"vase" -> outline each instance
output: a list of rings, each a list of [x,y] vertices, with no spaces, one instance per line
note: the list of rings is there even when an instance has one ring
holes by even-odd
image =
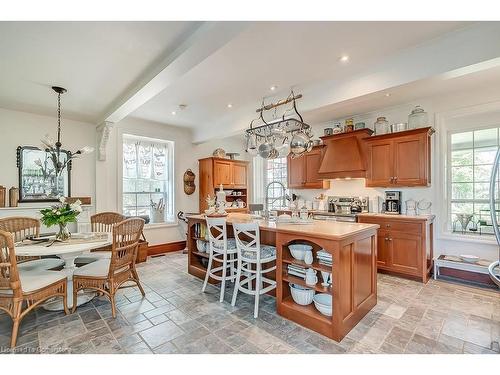
[[[56,234],[56,239],[63,241],[68,241],[71,235],[69,231],[66,223],[62,224],[61,222],[59,225],[59,231],[57,235]]]

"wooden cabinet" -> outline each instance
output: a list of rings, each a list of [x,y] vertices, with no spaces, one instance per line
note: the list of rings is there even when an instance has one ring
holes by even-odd
[[[240,160],[232,160],[213,157],[199,159],[199,209],[201,213],[208,208],[206,200],[207,195],[214,196],[222,183],[224,189],[233,190],[234,195],[227,195],[227,201],[231,202],[235,200],[239,200],[245,202],[245,207],[230,207],[225,210],[235,212],[247,212],[249,199],[248,182],[248,162]]]
[[[287,164],[288,186],[289,188],[304,189],[328,189],[330,185],[329,180],[321,180],[318,173],[322,155],[322,146],[317,146],[312,149],[312,151],[298,158],[294,158],[288,156]]]
[[[431,135],[435,132],[431,127],[424,128],[366,138],[367,150],[366,154],[367,158],[366,187],[398,187],[429,186],[431,182]]]
[[[377,237],[377,265],[379,270],[400,275],[404,275],[420,279],[424,282],[427,282],[432,265],[433,253],[432,241],[433,237],[433,218],[421,217],[410,218],[402,216],[397,216],[365,214],[358,214],[358,221],[362,223],[369,223],[381,225]]]

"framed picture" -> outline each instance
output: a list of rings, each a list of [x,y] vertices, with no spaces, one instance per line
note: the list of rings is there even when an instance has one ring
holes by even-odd
[[[71,161],[69,161],[66,168],[56,177],[54,165],[49,153],[36,147],[30,146],[19,146],[17,149],[17,165],[19,173],[19,202],[53,202],[58,201],[58,197],[62,196],[67,197],[71,196],[70,186]],[[61,150],[60,160],[63,162],[69,157],[69,153],[65,150]]]

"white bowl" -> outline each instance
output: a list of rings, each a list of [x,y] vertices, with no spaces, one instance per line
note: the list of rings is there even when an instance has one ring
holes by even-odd
[[[480,259],[480,257],[474,255],[464,254],[459,257],[465,262],[471,263],[475,263],[479,261]]]
[[[332,297],[330,294],[324,293],[319,293],[321,294],[317,294],[313,297],[313,301],[316,308],[320,313],[326,316],[332,316]]]
[[[202,240],[197,240],[196,243],[197,248],[199,252],[205,252],[206,250],[206,242]]]
[[[305,256],[306,251],[308,251],[312,250],[312,246],[304,244],[290,244],[292,245],[288,245],[288,247],[293,258],[303,261]]]
[[[308,305],[312,303],[313,301],[314,296],[315,292],[314,289],[306,288],[299,285],[294,284],[290,284],[290,289],[292,298],[294,302],[300,305]]]

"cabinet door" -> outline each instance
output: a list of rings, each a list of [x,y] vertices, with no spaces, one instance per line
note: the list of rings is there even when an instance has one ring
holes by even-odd
[[[232,187],[232,164],[230,161],[214,160],[214,187],[218,187],[221,183],[225,187]]]
[[[383,268],[387,269],[390,265],[391,261],[390,256],[390,246],[388,232],[379,229],[377,236],[377,266]]]
[[[246,188],[247,186],[247,166],[246,164],[234,163],[233,166],[232,177],[233,175],[233,187],[238,188]]]
[[[403,233],[404,232],[389,232],[389,242],[391,242],[391,267],[394,271],[418,276],[421,275],[422,265],[421,240],[421,236]]]
[[[375,187],[384,187],[391,186],[394,177],[393,170],[393,145],[391,140],[381,140],[379,141],[370,143],[368,146],[367,155],[367,163],[366,186]]]
[[[393,140],[394,156],[394,185],[399,186],[427,186],[427,162],[428,152],[426,152],[426,140],[427,136],[425,134],[421,135],[402,137]]]
[[[302,188],[305,183],[305,158],[304,156],[297,158],[293,158],[289,156],[287,161],[288,187],[291,188]]]
[[[314,188],[319,189],[323,188],[323,180],[320,180],[318,172],[320,164],[321,158],[321,150],[313,150],[303,156],[304,160],[305,168],[305,187],[310,188]]]

